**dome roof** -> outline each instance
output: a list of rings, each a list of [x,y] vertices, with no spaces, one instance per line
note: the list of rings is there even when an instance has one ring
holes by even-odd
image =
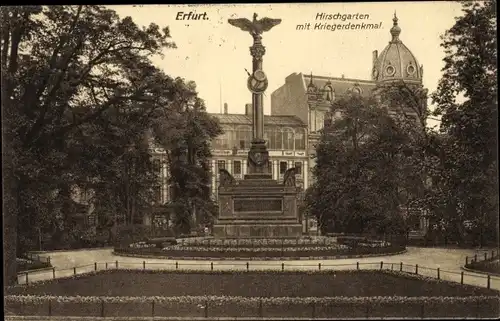
[[[383,51],[378,56],[374,64],[372,74],[373,80],[381,82],[387,82],[404,80],[405,82],[416,83],[422,83],[423,68],[419,65],[417,60],[410,50],[405,46],[399,38],[402,29],[398,25],[398,19],[394,13],[393,26],[390,30],[392,37],[392,39]]]

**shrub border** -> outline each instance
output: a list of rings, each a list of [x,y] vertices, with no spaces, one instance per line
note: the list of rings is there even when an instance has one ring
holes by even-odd
[[[211,261],[282,261],[305,260],[323,260],[342,259],[359,258],[374,257],[393,256],[403,254],[407,252],[407,248],[401,251],[393,252],[371,254],[355,255],[347,255],[325,256],[303,257],[284,256],[282,257],[211,257],[195,257],[169,256],[145,254],[134,254],[119,252],[117,248],[115,248],[112,253],[114,255],[124,257],[149,258],[152,259],[184,260]]]

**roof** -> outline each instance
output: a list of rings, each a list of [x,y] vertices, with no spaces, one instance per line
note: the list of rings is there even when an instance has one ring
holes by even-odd
[[[302,122],[299,118],[293,115],[264,115],[264,126],[289,126],[304,127],[307,125]],[[252,117],[248,115],[244,114],[228,114],[212,113],[211,116],[218,118],[219,122],[222,124],[249,125],[253,124],[252,123]]]
[[[351,90],[352,88],[356,87],[361,89],[361,95],[369,95],[376,86],[375,81],[358,79],[347,78],[329,77],[313,75],[303,73],[302,76],[304,80],[304,85],[306,90],[310,84],[311,80],[311,75],[313,80],[312,82],[315,87],[319,89],[322,89],[329,85],[331,86],[335,94],[340,96]]]
[[[373,77],[379,81],[387,81],[402,80],[417,83],[421,83],[423,70],[423,66],[420,66],[416,58],[413,54],[402,42],[399,38],[402,29],[398,25],[398,20],[395,15],[393,20],[394,24],[390,31],[392,36],[392,39],[382,52],[378,56],[374,66]]]

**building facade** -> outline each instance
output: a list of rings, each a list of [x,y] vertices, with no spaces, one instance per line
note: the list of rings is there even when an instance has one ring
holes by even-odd
[[[267,143],[271,162],[273,179],[281,181],[286,170],[292,167],[298,168],[296,180],[300,191],[299,198],[303,199],[305,190],[315,181],[311,171],[315,164],[315,149],[327,116],[330,112],[332,103],[338,98],[348,93],[356,93],[366,97],[376,94],[374,90],[380,86],[402,81],[411,86],[423,89],[422,79],[423,69],[413,54],[403,43],[399,37],[401,29],[398,25],[398,18],[394,16],[393,25],[390,30],[391,40],[379,55],[376,49],[372,54],[372,68],[369,79],[355,79],[344,77],[331,77],[295,72],[286,77],[285,83],[271,94],[271,115],[264,115],[264,137]],[[245,104],[245,114],[229,114],[227,104],[224,104],[224,113],[210,114],[219,120],[224,132],[212,142],[212,157],[210,164],[212,177],[210,189],[213,199],[217,200],[219,180],[219,169],[223,168],[230,172],[237,180],[242,179],[247,172],[247,157],[252,138],[252,104]],[[157,204],[167,204],[171,198],[164,150],[160,148],[151,148],[161,179],[161,184],[156,187]],[[421,217],[411,224],[413,230],[425,232],[429,221]],[[334,118],[342,116],[337,114],[329,116]],[[309,221],[307,227],[316,225]],[[424,101],[422,107],[426,107]]]
[[[330,115],[332,103],[337,99],[348,93],[354,93],[367,97],[377,95],[377,89],[383,86],[388,86],[403,83],[413,90],[427,94],[422,82],[423,68],[413,54],[404,44],[399,37],[401,33],[401,29],[398,24],[398,18],[394,16],[393,25],[390,31],[391,37],[389,43],[380,53],[376,50],[372,52],[372,68],[369,79],[355,79],[344,77],[329,77],[304,73],[292,73],[285,79],[285,83],[271,94],[271,112],[272,116],[293,114],[307,125],[308,157],[308,185],[313,182],[314,178],[311,172],[315,165],[315,148],[320,136],[320,131],[324,126],[326,117],[334,119],[342,116],[339,111],[334,115]],[[411,229],[421,234],[426,232],[429,224],[427,219],[422,215],[412,215]],[[405,114],[418,122],[419,112],[415,110],[405,110]],[[422,99],[419,103],[422,110],[426,108],[426,100]],[[389,112],[396,115],[398,110],[394,109]]]

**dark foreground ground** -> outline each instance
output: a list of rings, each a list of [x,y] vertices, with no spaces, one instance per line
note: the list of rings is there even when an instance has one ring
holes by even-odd
[[[23,294],[67,296],[203,296],[282,297],[362,297],[385,296],[427,297],[442,296],[462,297],[469,296],[498,296],[498,291],[446,282],[439,282],[414,278],[410,275],[404,275],[374,271],[339,271],[335,273],[308,274],[299,272],[277,273],[268,274],[255,272],[237,273],[207,273],[195,272],[173,273],[111,270],[105,273],[46,283],[11,289],[8,294]],[[154,303],[149,302],[133,303],[71,303],[45,302],[40,304],[12,303],[7,304],[6,311],[19,315],[132,316],[179,316],[190,317],[231,316],[248,317],[252,316],[275,317],[385,317],[498,317],[498,297],[480,302],[430,302],[400,303],[396,302],[377,304],[358,303],[314,304],[307,303],[285,304],[261,303],[257,301],[247,302],[228,302],[218,305],[209,301],[176,303],[172,302]]]
[[[350,297],[363,296],[459,296],[494,295],[500,293],[495,290],[470,286],[449,282],[424,281],[420,279],[388,272],[366,271],[343,271],[309,274],[301,272],[274,273],[252,272],[229,273],[189,272],[182,273],[154,271],[130,271],[110,270],[105,273],[98,273],[94,275],[85,275],[72,279],[63,279],[41,284],[34,284],[27,287],[19,287],[9,290],[9,294],[22,294],[68,296],[200,296],[208,295],[219,296],[268,297],[321,297],[344,296]]]

